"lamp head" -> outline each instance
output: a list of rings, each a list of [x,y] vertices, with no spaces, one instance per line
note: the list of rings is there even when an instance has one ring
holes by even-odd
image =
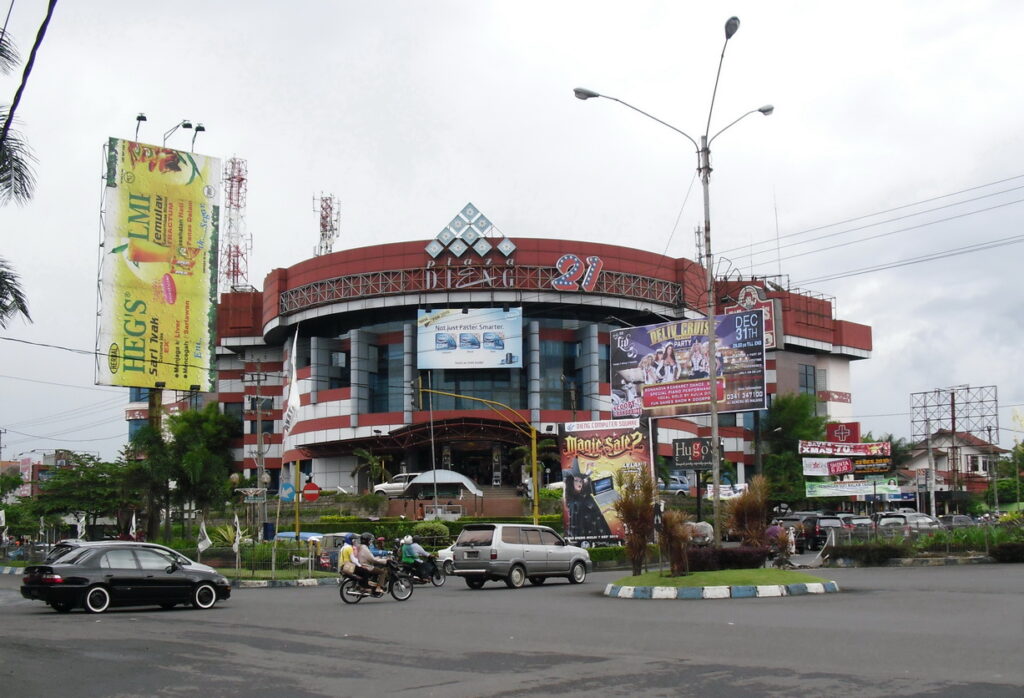
[[[772,114],[774,110],[774,106],[770,104],[763,106],[757,110],[764,115],[767,116]]]
[[[190,129],[193,127],[192,122],[186,119],[181,122],[181,127],[186,129]]]
[[[137,122],[143,122],[147,121],[147,116],[143,113],[139,113],[136,118]]]
[[[600,94],[591,90],[584,88],[579,87],[574,89],[574,94],[578,99],[583,100],[600,97]]]
[[[735,34],[739,27],[740,21],[737,17],[733,16],[726,21],[725,28],[725,36],[727,41]]]
[[[198,123],[195,127],[195,131],[196,133],[201,132],[205,132],[206,129],[202,123]]]

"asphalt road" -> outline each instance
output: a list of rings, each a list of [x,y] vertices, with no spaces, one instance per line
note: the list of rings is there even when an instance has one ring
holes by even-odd
[[[341,604],[336,587],[235,590],[232,599],[209,611],[142,609],[115,610],[95,617],[79,610],[65,616],[19,597],[17,576],[0,575],[0,693],[12,696],[60,692],[81,696],[585,696],[765,696],[1024,696],[1024,565],[980,565],[942,568],[824,569],[823,575],[838,582],[843,593],[789,598],[691,601],[607,599],[600,592],[622,572],[597,572],[581,587],[553,579],[543,586],[511,590],[493,582],[476,592],[454,577],[443,588],[418,587],[409,602],[368,599],[353,607]]]

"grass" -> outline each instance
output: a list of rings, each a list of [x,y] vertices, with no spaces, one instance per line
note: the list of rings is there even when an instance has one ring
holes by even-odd
[[[613,583],[619,586],[701,587],[706,586],[741,586],[774,585],[808,583],[823,583],[827,580],[800,572],[765,568],[745,569],[696,572],[685,576],[671,577],[659,572],[650,572],[637,576],[630,576],[619,579]]]

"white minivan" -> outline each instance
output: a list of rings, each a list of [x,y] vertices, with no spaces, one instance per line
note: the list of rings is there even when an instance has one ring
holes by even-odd
[[[550,577],[565,577],[573,584],[582,584],[593,567],[588,551],[570,544],[549,527],[524,524],[470,524],[463,529],[452,548],[454,574],[463,577],[470,588],[479,589],[488,581],[504,581],[509,588],[521,588],[527,579],[534,585],[542,584]]]

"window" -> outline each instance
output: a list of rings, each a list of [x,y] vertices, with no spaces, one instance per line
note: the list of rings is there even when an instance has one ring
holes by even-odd
[[[540,355],[540,395],[541,409],[582,410],[582,371],[577,365],[581,350],[581,343],[541,340]]]
[[[808,394],[816,396],[817,392],[816,387],[816,379],[815,366],[800,364],[798,367],[798,392],[801,394]]]
[[[165,556],[153,550],[144,549],[134,551],[142,570],[164,570],[172,564],[172,560]]]
[[[132,420],[128,420],[128,436],[129,440],[133,439],[142,427],[148,423],[148,419],[134,419]]]
[[[502,529],[501,539],[503,543],[512,544],[521,544],[521,530],[517,527],[506,527]]]
[[[224,403],[223,408],[224,415],[230,417],[234,423],[234,436],[240,435],[244,429],[243,409],[243,405],[240,401],[236,403]]]
[[[131,387],[129,390],[129,398],[130,402],[148,402],[150,390],[147,388]]]
[[[543,530],[540,531],[541,537],[541,542],[545,545],[562,545],[561,539],[552,531]]]
[[[374,413],[402,411],[404,394],[403,373],[404,350],[402,344],[381,345],[368,345],[368,366],[370,411]]]
[[[100,563],[100,568],[121,569],[137,569],[137,565],[132,550],[129,549],[109,550],[103,557]]]
[[[540,545],[541,543],[540,531],[535,529],[524,529],[522,532],[522,543],[529,545]]]

